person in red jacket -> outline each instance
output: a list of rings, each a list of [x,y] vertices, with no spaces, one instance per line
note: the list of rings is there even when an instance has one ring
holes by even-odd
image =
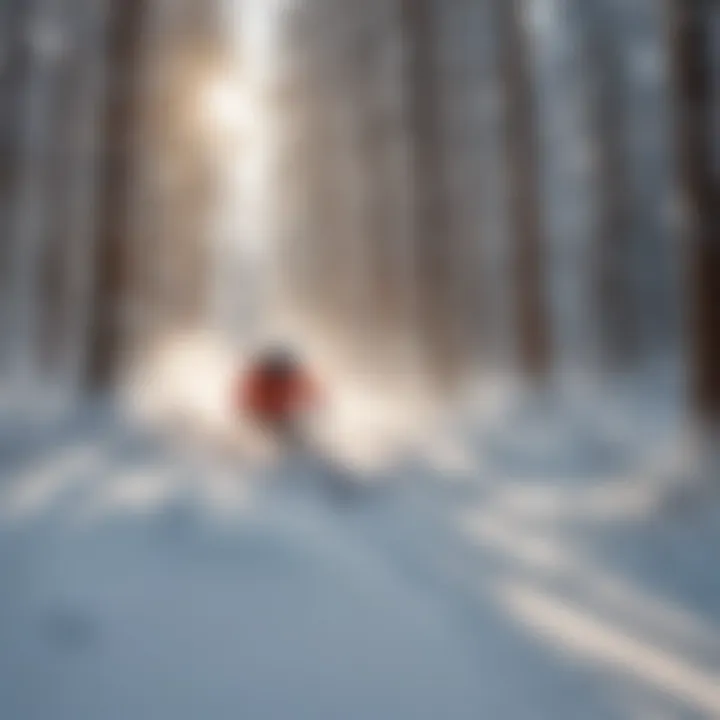
[[[318,388],[304,364],[289,351],[282,349],[273,349],[263,353],[253,360],[240,378],[236,400],[238,411],[261,428],[272,433],[278,439],[285,440],[298,439],[304,420],[309,412],[316,408],[320,399]]]

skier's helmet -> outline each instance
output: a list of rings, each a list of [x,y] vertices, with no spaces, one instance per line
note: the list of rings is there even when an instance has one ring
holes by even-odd
[[[299,359],[295,353],[289,348],[281,345],[276,345],[267,349],[261,354],[260,363],[264,370],[273,376],[283,378],[291,376],[299,369],[301,364]]]

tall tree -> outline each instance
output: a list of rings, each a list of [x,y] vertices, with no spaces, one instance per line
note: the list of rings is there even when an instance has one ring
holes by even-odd
[[[39,355],[38,350],[42,312],[43,262],[48,246],[48,231],[51,218],[51,202],[48,166],[55,139],[53,110],[58,91],[58,70],[66,47],[65,24],[60,4],[48,0],[36,0],[30,4],[25,21],[25,60],[19,99],[17,120],[21,123],[13,184],[11,224],[8,228],[9,252],[10,332],[14,381],[34,387],[40,378]]]
[[[549,320],[545,290],[544,251],[547,240],[544,236],[539,185],[539,160],[538,125],[533,86],[531,50],[526,28],[525,0],[495,0],[493,5],[500,48],[500,63],[505,95],[506,152],[508,177],[510,230],[513,244],[515,297],[519,359],[522,370],[535,381],[541,381],[549,374],[551,363],[551,350]]]
[[[712,59],[713,41],[710,14],[713,10],[713,0],[674,0],[672,4],[673,50],[676,88],[678,141],[685,208],[686,231],[690,281],[687,288],[690,294],[691,320],[692,393],[695,410],[700,420],[708,427],[720,427],[720,186],[717,164],[713,162],[715,128],[713,122],[714,109]]]
[[[32,60],[31,48],[28,39],[33,5],[21,0],[8,0],[0,4],[0,47],[4,48],[0,66],[0,279],[3,299],[0,314],[3,323],[10,322],[8,315],[11,303],[9,295],[12,271],[10,266],[12,257],[10,243],[12,228],[13,205],[16,199],[17,187],[21,169],[21,142],[23,122],[22,112],[22,96]]]
[[[625,368],[636,359],[640,339],[632,273],[633,267],[631,247],[633,233],[630,204],[632,200],[626,146],[626,112],[623,93],[623,62],[617,23],[621,21],[613,13],[613,4],[605,0],[588,0],[580,4],[584,25],[583,32],[586,48],[587,67],[592,88],[594,155],[596,162],[597,211],[595,257],[597,261],[597,278],[596,291],[601,349],[604,362],[610,368]]]
[[[129,206],[134,153],[134,132],[139,94],[138,82],[141,58],[141,40],[148,0],[123,0],[112,4],[107,29],[108,36],[106,41],[107,67],[106,98],[104,112],[104,151],[102,161],[98,207],[98,240],[96,260],[94,311],[90,338],[89,379],[94,388],[106,386],[114,377],[122,336],[122,294],[127,281],[126,247],[129,229]]]
[[[430,368],[436,379],[445,382],[453,380],[458,361],[458,339],[455,335],[454,308],[454,281],[452,224],[448,204],[443,142],[441,77],[438,53],[438,3],[434,0],[401,0],[401,20],[406,50],[406,78],[407,127],[410,136],[412,169],[417,292],[417,307],[420,328],[427,351]]]

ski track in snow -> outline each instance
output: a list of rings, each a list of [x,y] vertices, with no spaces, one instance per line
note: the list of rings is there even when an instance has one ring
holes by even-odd
[[[675,508],[662,503],[662,485],[644,468],[643,457],[610,451],[573,418],[480,429],[467,420],[397,462],[372,483],[350,482],[311,458],[294,458],[260,470],[166,446],[103,414],[87,414],[30,431],[7,426],[0,435],[0,578],[0,717],[7,720],[324,719],[514,719],[720,718],[720,578],[715,557],[720,537],[720,505],[716,498]]]

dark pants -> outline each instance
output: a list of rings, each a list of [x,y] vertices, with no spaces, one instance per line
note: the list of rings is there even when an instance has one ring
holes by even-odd
[[[306,445],[306,434],[302,422],[295,416],[288,415],[283,417],[269,416],[262,416],[257,418],[256,422],[261,431],[271,438],[275,442],[284,449],[300,449]]]

